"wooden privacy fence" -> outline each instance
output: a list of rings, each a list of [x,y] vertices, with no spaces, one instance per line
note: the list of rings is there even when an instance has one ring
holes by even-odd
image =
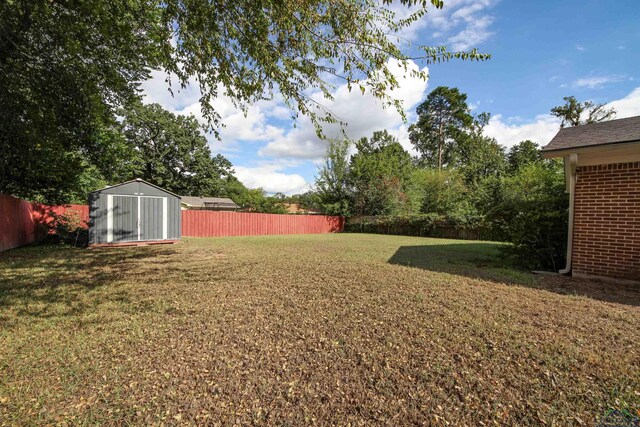
[[[190,210],[183,210],[182,215],[182,236],[199,237],[243,236],[289,234],[322,234],[344,231],[344,218],[336,216],[270,214]],[[22,246],[43,238],[48,232],[55,219],[61,215],[71,213],[80,217],[88,227],[89,211],[88,205],[77,205],[51,206],[28,202],[11,196],[0,194],[0,251]]]
[[[183,210],[182,215],[182,236],[200,237],[245,236],[291,234],[318,234],[338,232],[342,231],[344,226],[344,218],[336,216],[269,214],[213,211],[195,210]]]
[[[6,250],[33,242],[36,238],[36,229],[33,218],[33,204],[7,195],[0,194],[0,251]]]
[[[32,243],[41,238],[49,231],[48,226],[52,225],[56,217],[72,211],[82,219],[88,225],[88,205],[80,205],[49,206],[22,200],[11,196],[0,194],[0,251],[2,251]]]

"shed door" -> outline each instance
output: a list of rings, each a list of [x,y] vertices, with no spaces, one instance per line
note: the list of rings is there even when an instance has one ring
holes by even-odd
[[[150,197],[140,196],[140,240],[158,240],[167,239],[167,199],[159,197]]]
[[[111,210],[112,214],[110,232],[108,238],[108,242],[117,242],[138,241],[138,197],[122,196],[113,195],[113,205]]]

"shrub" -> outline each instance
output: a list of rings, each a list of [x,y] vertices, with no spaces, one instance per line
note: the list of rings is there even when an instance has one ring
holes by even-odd
[[[441,215],[433,213],[434,214],[419,214],[403,216],[369,216],[349,218],[345,226],[345,231],[350,232],[358,232],[388,234],[417,235],[424,236],[428,235],[438,221],[444,219]]]
[[[85,247],[88,243],[88,230],[86,222],[82,218],[79,212],[72,210],[68,210],[62,214],[57,214],[53,212],[49,213],[51,220],[46,226],[48,230],[47,233],[46,242],[51,243],[56,243],[69,244],[74,246]]]
[[[418,169],[413,176],[413,191],[417,194],[417,198],[420,203],[419,210],[423,212],[431,212],[443,215],[447,215],[452,212],[457,212],[464,211],[467,191],[462,175],[456,170],[446,170]]]
[[[564,267],[566,259],[566,245],[568,221],[568,196],[565,191],[564,173],[561,162],[532,163],[521,168],[515,174],[504,179],[501,191],[501,200],[490,216],[490,220],[503,232],[506,240],[514,244],[508,251],[517,258],[523,267],[559,270]]]
[[[478,222],[470,221],[466,217],[463,222],[454,217],[448,217],[435,213],[417,214],[399,216],[374,216],[349,218],[345,226],[345,232],[355,232],[402,235],[477,240],[495,240],[495,235],[491,229]]]

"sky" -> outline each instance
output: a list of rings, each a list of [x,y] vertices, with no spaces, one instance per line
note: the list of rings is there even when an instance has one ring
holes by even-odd
[[[406,75],[391,63],[401,84],[390,96],[402,101],[407,121],[393,108],[384,108],[380,102],[368,93],[363,94],[356,88],[350,92],[345,86],[335,85],[333,102],[322,101],[331,111],[347,123],[344,131],[351,140],[370,135],[377,130],[387,129],[412,153],[407,130],[416,118],[415,109],[431,90],[440,85],[456,87],[466,94],[473,113],[488,112],[493,116],[484,133],[508,148],[525,139],[530,139],[542,146],[546,145],[559,129],[559,121],[548,114],[551,108],[563,104],[563,96],[574,96],[579,100],[606,104],[617,109],[617,119],[640,114],[640,0],[617,0],[613,2],[598,0],[445,0],[443,10],[432,9],[403,35],[414,43],[431,46],[445,45],[451,50],[467,50],[474,48],[493,56],[486,62],[453,61],[437,64],[411,63],[413,69],[428,70],[430,78],[426,81]],[[305,116],[292,121],[290,112],[276,94],[273,101],[261,101],[250,106],[246,115],[223,97],[213,102],[226,126],[220,129],[220,139],[207,135],[213,154],[221,153],[232,162],[238,178],[249,188],[261,187],[269,193],[297,194],[307,191],[313,184],[327,144],[318,138],[310,121]],[[170,111],[202,118],[197,87],[190,86],[172,96],[167,89],[166,73],[157,70],[142,86],[146,103],[158,103]],[[328,137],[338,137],[341,131],[334,125],[323,129]],[[405,11],[397,5],[398,13]]]

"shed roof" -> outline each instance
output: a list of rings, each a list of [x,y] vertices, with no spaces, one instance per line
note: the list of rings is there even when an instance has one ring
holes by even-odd
[[[611,144],[640,141],[640,115],[635,117],[613,120],[605,122],[583,125],[561,129],[551,141],[551,142],[542,149],[543,152],[547,152],[599,146]]]
[[[141,178],[137,178],[132,180],[117,184],[111,186],[107,186],[101,189],[95,190],[89,193],[89,194],[99,192],[104,190],[113,188],[117,187],[136,182],[140,182],[150,186],[179,198],[181,198],[182,197],[178,195],[161,187],[158,186],[143,180]]]
[[[220,206],[233,207],[237,208],[239,206],[229,198],[209,197],[183,196],[182,195],[181,202],[191,206],[196,206],[203,207],[207,204],[216,204]]]

